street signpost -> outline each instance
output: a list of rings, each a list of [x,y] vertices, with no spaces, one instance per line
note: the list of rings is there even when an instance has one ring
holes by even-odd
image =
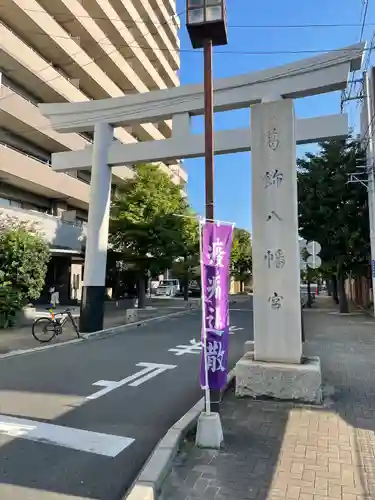
[[[308,267],[312,269],[317,269],[321,267],[322,261],[319,255],[321,251],[321,246],[318,242],[314,241],[306,242],[306,240],[299,240],[300,254],[300,266],[301,270],[306,270]],[[303,255],[307,253],[307,256]]]

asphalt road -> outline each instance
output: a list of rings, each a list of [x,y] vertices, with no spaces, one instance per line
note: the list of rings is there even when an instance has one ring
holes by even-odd
[[[185,315],[130,329],[124,334],[60,347],[42,352],[0,360],[0,500],[119,500],[131,484],[159,440],[178,419],[195,404],[202,395],[199,385],[199,353],[186,353],[181,355],[168,349],[178,349],[178,345],[192,346],[191,340],[200,338],[201,312],[195,311]],[[252,338],[251,299],[231,306],[231,325],[236,328],[230,338],[229,368],[243,355],[243,342]],[[139,363],[150,363],[167,366],[135,366]]]

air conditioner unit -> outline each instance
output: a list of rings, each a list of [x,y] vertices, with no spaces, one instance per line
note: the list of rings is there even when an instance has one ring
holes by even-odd
[[[76,220],[76,210],[70,210],[62,212],[61,219],[66,222],[75,222]]]

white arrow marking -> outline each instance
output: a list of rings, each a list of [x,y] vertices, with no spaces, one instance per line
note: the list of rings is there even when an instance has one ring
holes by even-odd
[[[119,381],[99,380],[92,385],[104,387],[102,389],[93,394],[92,394],[85,398],[89,400],[97,399],[118,388],[124,385],[128,384],[129,386],[136,387],[167,370],[169,370],[177,367],[177,365],[167,365],[163,364],[147,363],[142,362],[135,365],[140,367],[144,367],[144,369],[139,371],[134,374]]]
[[[191,339],[189,345],[177,345],[176,348],[172,348],[167,351],[172,352],[177,356],[180,356],[186,354],[200,354],[200,353],[202,349],[202,342],[200,341],[196,341],[195,339]]]
[[[235,331],[243,330],[244,328],[233,326],[231,326],[229,330],[229,334],[232,335],[233,335]]]
[[[134,442],[134,439],[122,436],[118,436],[55,425],[26,419],[22,419],[5,415],[0,415],[0,434],[16,438],[20,438],[51,445],[59,446],[85,452],[111,457],[113,458]]]

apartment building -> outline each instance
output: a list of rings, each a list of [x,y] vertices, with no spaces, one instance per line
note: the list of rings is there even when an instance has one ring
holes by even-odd
[[[37,222],[50,242],[52,257],[46,281],[46,292],[51,285],[58,285],[62,301],[79,298],[83,275],[83,252],[88,209],[90,173],[84,170],[68,174],[54,172],[50,167],[52,153],[84,148],[93,141],[91,134],[61,134],[54,131],[38,109],[40,102],[72,102],[121,96],[125,94],[168,88],[179,85],[178,71],[180,63],[178,29],[175,0],[0,0],[0,213]],[[160,123],[146,124],[129,128],[116,128],[114,134],[116,140],[126,143],[167,138],[171,133],[171,121],[167,120]],[[184,191],[188,176],[180,163],[160,166]],[[130,167],[120,166],[113,169],[113,188],[133,174]]]

